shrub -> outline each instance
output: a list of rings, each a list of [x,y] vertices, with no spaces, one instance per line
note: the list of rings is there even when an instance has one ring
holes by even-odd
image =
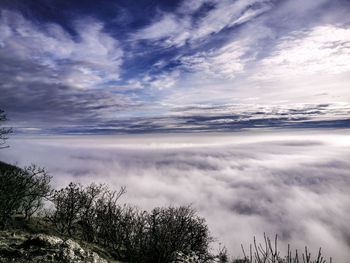
[[[107,236],[110,234],[109,219],[114,216],[115,212],[116,202],[121,195],[125,193],[125,188],[121,188],[120,192],[110,191],[104,184],[97,185],[93,183],[85,187],[79,184],[71,182],[68,186],[59,190],[55,190],[51,196],[51,200],[54,205],[55,209],[51,216],[49,217],[56,227],[61,233],[67,233],[71,236],[75,231],[78,225],[81,227],[84,240],[91,242],[102,232]],[[105,231],[106,227],[109,231]]]
[[[179,206],[181,207],[156,208],[148,215],[149,235],[150,254],[154,255],[154,260],[158,258],[158,262],[167,262],[170,260],[169,256],[176,251],[180,251],[185,254],[188,255],[193,252],[203,260],[208,257],[208,247],[212,239],[209,234],[209,231],[204,218],[197,217],[195,210],[188,206]]]
[[[207,226],[204,219],[196,215],[196,211],[189,206],[155,208],[150,212],[142,211],[134,207],[118,205],[118,199],[126,192],[124,187],[117,191],[111,191],[104,185],[98,185],[92,184],[84,188],[80,184],[70,183],[67,187],[53,192],[51,199],[56,209],[51,216],[51,220],[60,232],[70,235],[75,234],[75,230],[79,225],[82,234],[82,238],[89,242],[95,241],[114,250],[118,258],[130,262],[170,262],[174,253],[180,251],[184,255],[195,255],[203,261],[209,258],[209,244],[212,240]]]
[[[132,209],[123,214],[122,220],[123,242],[125,249],[125,260],[132,262],[172,262],[174,253],[180,252],[184,255],[192,256],[194,253],[202,262],[210,258],[209,251],[209,245],[212,240],[207,226],[204,219],[197,216],[195,210],[188,206],[182,206],[178,207],[156,208],[149,213]]]

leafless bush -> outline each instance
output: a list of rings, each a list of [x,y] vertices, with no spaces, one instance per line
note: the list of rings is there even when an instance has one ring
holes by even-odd
[[[195,210],[188,206],[182,206],[180,207],[156,208],[149,214],[148,218],[151,253],[153,255],[162,262],[166,262],[169,261],[169,256],[175,251],[180,251],[185,254],[189,254],[193,252],[202,259],[205,259],[208,255],[208,249],[209,243],[213,240],[210,236],[209,231],[204,219],[197,216]]]
[[[116,202],[121,195],[125,193],[125,188],[121,188],[120,192],[111,191],[104,185],[97,185],[93,183],[84,188],[82,185],[71,182],[67,187],[54,191],[51,197],[51,201],[53,202],[55,209],[50,218],[54,224],[61,233],[67,233],[71,236],[76,230],[78,225],[81,227],[83,238],[90,242],[103,233],[105,237],[110,235],[110,218],[113,218],[116,213]]]
[[[174,253],[180,251],[185,255],[191,255],[195,253],[201,261],[205,261],[210,257],[209,252],[209,244],[212,240],[208,229],[204,219],[197,216],[195,210],[188,206],[181,206],[179,207],[155,208],[151,212],[141,211],[129,208],[123,212],[120,227],[123,237],[122,244],[125,249],[125,260],[132,262],[171,262]]]
[[[254,236],[254,242],[250,245],[249,250],[248,256],[245,252],[243,245],[242,246],[242,250],[244,255],[244,259],[240,261],[235,262],[254,263],[265,263],[269,262],[274,263],[319,263],[325,263],[328,261],[321,255],[321,247],[319,250],[316,258],[314,259],[311,258],[311,254],[305,246],[305,252],[300,255],[296,249],[294,254],[288,244],[287,255],[283,257],[280,254],[277,244],[277,236],[276,234],[274,242],[272,245],[271,239],[264,234],[264,245],[257,243]],[[331,263],[332,259],[330,258],[329,262]]]

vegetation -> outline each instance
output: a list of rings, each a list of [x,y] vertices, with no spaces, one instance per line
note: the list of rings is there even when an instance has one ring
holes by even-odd
[[[125,205],[121,206],[117,202],[121,195],[125,194],[125,187],[117,191],[110,191],[107,186],[92,184],[86,187],[71,182],[67,187],[53,192],[51,200],[55,206],[54,211],[48,217],[60,233],[77,236],[78,232],[82,239],[88,242],[95,242],[115,251],[118,258],[130,262],[170,262],[174,252],[179,251],[186,254],[195,253],[199,258],[206,260],[210,258],[209,249],[209,244],[212,240],[204,219],[197,216],[194,209],[188,206],[161,208],[156,208],[149,212]]]
[[[311,256],[311,254],[305,246],[305,252],[300,255],[296,249],[293,254],[291,250],[290,245],[288,245],[287,253],[284,257],[280,255],[278,248],[277,235],[275,237],[274,243],[272,243],[271,239],[264,234],[264,244],[257,244],[255,237],[254,238],[254,242],[250,246],[249,250],[249,254],[247,255],[242,245],[242,249],[244,256],[243,262],[248,263],[269,263],[267,262],[276,263],[321,263],[327,263],[326,259],[322,256],[321,252],[321,248],[320,248],[316,258],[314,260]],[[330,257],[330,263],[333,261]]]

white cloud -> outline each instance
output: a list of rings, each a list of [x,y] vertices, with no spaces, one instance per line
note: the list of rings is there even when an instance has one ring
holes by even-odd
[[[131,84],[134,83],[140,87],[147,87],[152,91],[158,92],[163,90],[167,90],[173,88],[177,82],[180,75],[180,71],[176,70],[166,72],[156,75],[145,74],[139,81],[133,80],[130,81]]]
[[[216,1],[217,6],[214,10],[208,13],[208,15],[202,18],[197,28],[193,32],[192,40],[198,39],[206,37],[212,33],[216,33],[227,27],[231,27],[248,21],[254,17],[270,9],[270,7],[265,0],[252,0],[246,1],[241,0],[237,1]],[[249,9],[252,4],[261,4],[260,8],[253,11]]]
[[[303,76],[308,76],[316,74],[325,74],[329,75],[345,73],[350,71],[350,64],[347,62],[350,61],[350,27],[341,27],[329,25],[318,26],[309,31],[303,32],[294,32],[281,39],[281,43],[277,45],[274,52],[268,57],[261,61],[261,71],[256,77],[263,79],[269,79],[273,78],[284,79],[288,79]]]
[[[10,59],[17,59],[25,63],[30,63],[44,67],[51,71],[51,76],[31,76],[36,80],[44,77],[54,83],[61,83],[72,87],[81,88],[92,88],[109,81],[119,79],[119,69],[122,62],[122,57],[123,53],[116,40],[103,31],[103,25],[98,22],[89,19],[75,23],[75,27],[78,33],[77,40],[72,37],[57,24],[51,24],[44,26],[39,26],[29,21],[19,14],[9,11],[2,11],[0,22],[1,26],[0,29],[1,35],[0,40],[0,44],[2,48],[1,53],[4,57],[11,55]],[[21,72],[17,72],[20,78]]]
[[[204,103],[209,97],[216,102],[228,104],[234,103],[249,104],[253,101],[258,104],[330,103],[346,102],[350,99],[347,84],[349,80],[350,64],[350,27],[343,25],[322,25],[299,31],[294,31],[283,36],[278,41],[272,40],[278,36],[273,30],[265,26],[262,19],[246,26],[231,42],[220,48],[207,51],[198,52],[194,54],[177,58],[184,68],[190,72],[184,75],[174,91],[170,94],[167,100],[182,104]],[[272,44],[268,49],[264,48],[268,43]],[[187,96],[181,95],[185,91]]]
[[[173,72],[166,73],[159,75],[153,80],[148,82],[148,86],[149,85],[153,88],[160,90],[172,88],[175,84],[179,76],[179,72],[177,71],[171,71]]]
[[[128,192],[121,201],[136,204],[148,209],[160,205],[176,205],[192,203],[198,210],[200,215],[205,216],[214,235],[229,248],[234,255],[241,255],[240,244],[247,244],[255,234],[260,239],[264,231],[271,235],[280,234],[280,247],[283,251],[289,241],[294,248],[302,249],[306,244],[315,255],[320,245],[325,256],[332,256],[335,262],[346,263],[350,255],[349,245],[350,196],[348,190],[350,184],[348,159],[350,139],[346,132],[327,131],[327,135],[320,132],[288,133],[245,133],[213,135],[174,135],[124,136],[72,138],[22,139],[13,140],[9,149],[4,152],[0,152],[2,160],[14,162],[18,161],[20,166],[33,162],[47,167],[54,178],[55,186],[60,187],[65,185],[71,180],[87,183],[93,181],[104,182],[115,188],[125,184]]]
[[[190,29],[190,23],[189,18],[181,19],[171,14],[162,15],[161,19],[155,22],[149,26],[138,32],[134,34],[134,39],[145,39],[157,41],[161,40],[160,44],[163,46],[170,46],[174,45],[176,46],[180,46],[184,45],[186,41],[190,36],[189,27]]]
[[[207,1],[185,1],[175,12],[182,14],[179,16],[172,14],[164,13],[150,25],[133,34],[133,39],[146,39],[155,41],[162,46],[182,46],[188,41],[193,43],[198,40],[204,39],[210,35],[220,32],[222,29],[231,27],[248,21],[260,14],[270,9],[271,7],[266,0],[232,1],[225,0],[223,1],[213,1],[214,8],[206,14],[195,23],[192,21],[192,14],[200,9],[200,7]],[[253,11],[248,8],[255,4],[260,4],[261,6]]]
[[[213,77],[228,79],[232,79],[236,77],[236,75],[243,72],[245,64],[253,59],[252,57],[243,57],[249,49],[245,41],[234,41],[218,49],[213,50],[206,52],[200,52],[194,55],[182,57],[180,59],[182,66],[191,71],[198,72],[209,75]]]

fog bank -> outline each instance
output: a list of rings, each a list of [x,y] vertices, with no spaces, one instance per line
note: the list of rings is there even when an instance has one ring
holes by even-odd
[[[9,142],[12,147],[0,151],[0,160],[16,163],[21,166],[33,163],[46,167],[53,177],[54,187],[61,187],[72,181],[88,184],[93,181],[109,184],[112,188],[127,186],[127,193],[120,201],[135,204],[146,209],[158,206],[192,204],[207,221],[213,235],[236,256],[241,256],[240,243],[248,245],[254,235],[261,240],[264,231],[270,235],[279,234],[280,246],[283,250],[288,242],[295,248],[302,248],[306,244],[315,255],[320,246],[326,256],[332,256],[335,262],[346,263],[350,256],[350,167],[350,136],[343,132],[328,131],[323,133],[311,131],[307,133],[252,133],[192,135],[151,135],[83,137],[12,138]]]

